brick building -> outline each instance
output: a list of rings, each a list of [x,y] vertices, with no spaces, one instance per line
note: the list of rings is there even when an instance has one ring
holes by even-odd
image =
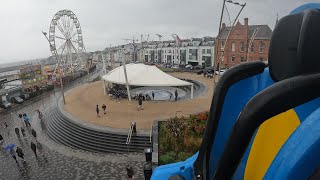
[[[244,26],[238,21],[232,29],[228,26],[227,28],[223,22],[221,32],[218,38],[219,44],[216,44],[216,48],[215,59],[216,59],[215,64],[216,67],[219,67],[219,57],[221,57],[221,68],[229,68],[233,66],[237,65],[243,62],[252,61],[256,61],[258,60],[263,61],[267,61],[268,57],[269,46],[272,32],[268,25],[248,25],[248,18],[244,18]]]

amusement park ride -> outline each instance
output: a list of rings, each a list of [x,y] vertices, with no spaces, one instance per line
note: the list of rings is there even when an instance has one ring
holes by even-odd
[[[216,86],[210,110],[210,114],[205,131],[200,151],[185,161],[156,167],[152,175],[151,180],[176,179],[247,179],[251,180],[260,179],[320,179],[320,63],[319,59],[320,39],[320,3],[311,3],[299,7],[292,11],[290,15],[284,17],[276,24],[271,40],[268,64],[261,62],[249,62],[233,67],[223,74]]]
[[[49,36],[47,36],[47,32],[43,32],[48,41],[50,46],[50,50],[53,56],[56,60],[56,66],[53,74],[63,74],[61,75],[71,74],[80,69],[85,69],[87,62],[84,61],[84,55],[86,51],[83,41],[83,37],[81,28],[80,23],[76,15],[70,10],[59,10],[53,17],[50,24],[49,32]]]

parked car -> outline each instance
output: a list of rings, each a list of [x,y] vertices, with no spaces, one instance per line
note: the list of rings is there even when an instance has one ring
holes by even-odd
[[[23,99],[18,96],[14,97],[12,97],[11,100],[12,103],[22,104],[24,102]]]
[[[198,66],[194,66],[194,69],[203,69],[203,66],[201,65],[196,65]]]
[[[28,94],[24,94],[20,95],[20,97],[21,98],[25,101],[25,100],[29,100],[30,99],[30,95]]]
[[[193,69],[193,66],[191,65],[187,65],[186,64],[185,69]]]
[[[220,72],[220,76],[221,75],[228,69],[221,69]],[[218,75],[219,73],[218,69],[216,72],[215,70],[216,75]]]
[[[0,103],[0,107],[6,109],[7,109],[11,107],[11,103],[10,103],[7,101],[1,101]]]
[[[177,65],[175,65],[170,68],[179,69],[179,66]]]

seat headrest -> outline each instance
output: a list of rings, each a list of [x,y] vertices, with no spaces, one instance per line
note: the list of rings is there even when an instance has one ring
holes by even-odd
[[[269,56],[268,61],[271,76],[274,81],[279,81],[296,76],[301,75],[317,73],[320,73],[320,9],[307,9],[300,13],[296,14],[289,15],[281,19],[276,26],[272,35],[269,51]]]

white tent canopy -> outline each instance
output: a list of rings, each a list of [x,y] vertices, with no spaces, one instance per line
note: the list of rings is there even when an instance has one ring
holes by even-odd
[[[125,65],[126,69],[128,82],[128,85],[135,86],[149,86],[153,87],[168,86],[191,86],[191,98],[193,95],[193,83],[181,80],[170,75],[162,71],[155,66],[151,66],[143,64],[127,64]],[[121,66],[114,69],[107,74],[103,76],[102,77],[103,80],[112,83],[125,85],[126,83],[125,75],[123,66]]]
[[[152,87],[159,86],[188,86],[192,85],[192,83],[178,79],[162,71],[155,66],[151,66],[142,64],[127,64],[126,67],[128,82],[129,85],[138,86],[154,86]],[[114,69],[107,74],[103,76],[103,80],[113,83],[120,84],[126,84],[125,76],[123,68],[123,66],[121,66]]]

